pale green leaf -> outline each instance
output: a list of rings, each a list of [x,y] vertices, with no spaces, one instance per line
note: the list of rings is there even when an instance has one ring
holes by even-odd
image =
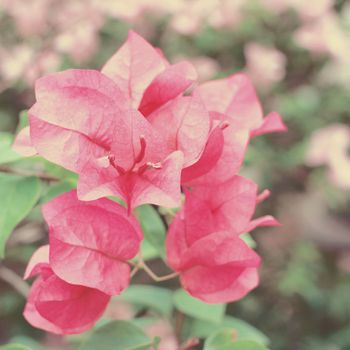
[[[214,324],[216,323],[200,320],[196,320],[193,322],[191,331],[194,336],[201,338],[206,338],[212,334],[224,329],[234,329],[237,333],[237,339],[241,340],[242,339],[253,340],[257,342],[265,345],[269,345],[269,340],[266,335],[259,330],[252,326],[246,322],[237,318],[230,316],[225,316],[220,324]]]
[[[94,330],[91,336],[81,345],[80,350],[149,350],[153,343],[145,333],[138,327],[131,322],[123,321],[113,321]]]
[[[256,342],[252,340],[238,340],[236,331],[232,329],[224,329],[215,333],[208,338],[205,342],[203,350],[269,350],[265,346],[260,343]]]
[[[174,293],[174,303],[175,307],[187,315],[193,317],[197,319],[209,321],[216,323],[220,323],[224,317],[226,305],[224,304],[208,304],[201,301],[191,296],[181,288]]]
[[[39,198],[41,188],[39,179],[35,177],[22,177],[0,173],[0,196],[1,200],[0,213],[0,257],[4,257],[5,244],[7,239],[17,224],[25,218],[37,202]]]
[[[153,286],[145,285],[130,285],[123,294],[122,298],[127,301],[134,304],[143,306],[154,310],[165,316],[170,316],[172,312],[173,308],[172,293],[169,289]]]
[[[159,252],[159,256],[163,258],[165,257],[165,240],[166,230],[165,226],[156,209],[155,209],[150,205],[142,205],[135,210],[137,216],[141,224],[145,239]]]
[[[3,132],[0,132],[0,164],[4,164],[13,162],[17,161],[22,158],[22,156],[12,150],[13,136],[12,134]]]

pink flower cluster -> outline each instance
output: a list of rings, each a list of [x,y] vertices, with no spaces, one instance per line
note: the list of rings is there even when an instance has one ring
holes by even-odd
[[[196,70],[187,61],[171,65],[159,49],[154,48],[136,33],[130,32],[127,41],[105,65],[101,72],[94,70],[70,70],[46,76],[36,81],[36,102],[29,111],[29,127],[20,131],[14,147],[26,155],[37,154],[79,175],[77,190],[60,196],[44,206],[43,213],[49,227],[50,247],[41,248],[33,257],[27,270],[26,276],[40,275],[32,288],[25,311],[25,317],[34,326],[58,333],[79,333],[91,327],[102,314],[111,296],[120,294],[128,285],[130,278],[128,261],[138,253],[142,235],[139,225],[133,215],[133,209],[145,203],[168,207],[181,207],[183,197],[184,204],[170,226],[166,242],[168,265],[179,273],[182,285],[191,295],[209,303],[222,303],[240,299],[258,284],[259,257],[239,236],[259,226],[273,226],[279,224],[272,216],[252,219],[257,203],[267,197],[268,191],[258,195],[256,183],[237,175],[250,139],[264,133],[285,131],[286,127],[277,113],[270,113],[264,118],[260,103],[249,79],[244,74],[236,74],[224,79],[196,84]],[[105,197],[116,196],[125,202],[126,208]]]

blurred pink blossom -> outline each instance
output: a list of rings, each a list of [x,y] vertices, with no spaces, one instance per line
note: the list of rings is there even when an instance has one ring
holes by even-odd
[[[256,84],[263,87],[267,87],[282,80],[285,75],[286,58],[284,54],[276,49],[271,47],[267,47],[255,42],[251,42],[246,45],[244,50],[246,59],[246,66],[248,74],[253,80]]]
[[[260,0],[261,4],[272,12],[278,14],[286,11],[289,9],[293,9],[298,14],[301,19],[306,20],[319,17],[321,16],[331,8],[333,4],[333,0],[319,0],[315,1],[295,0]]]
[[[216,28],[228,26],[232,27],[239,23],[242,17],[243,5],[247,3],[243,0],[237,0],[233,1],[227,0],[194,0],[190,2],[182,1],[182,6],[178,9],[178,13],[174,12],[171,24],[173,28],[180,33],[185,34],[192,34],[200,30],[203,24],[207,23]]]
[[[47,19],[49,10],[53,2],[52,0],[2,0],[1,5],[4,11],[8,13],[14,19],[18,33],[24,37],[40,34],[47,30],[48,26]]]
[[[7,82],[11,82],[17,80],[23,75],[27,68],[31,63],[33,59],[34,55],[34,51],[30,46],[23,44],[12,47],[7,50],[0,47],[0,75],[3,81]]]
[[[298,45],[317,54],[328,54],[334,57],[343,57],[346,52],[348,52],[350,43],[349,38],[349,33],[346,33],[341,24],[336,14],[332,12],[329,12],[321,17],[300,27],[295,33],[294,38]]]
[[[214,59],[207,56],[197,56],[199,57],[188,58],[186,57],[187,60],[191,62],[196,69],[196,71],[198,75],[198,81],[203,82],[214,78],[215,74],[216,75],[220,68],[219,63]],[[180,55],[176,57],[175,57],[173,61],[175,62],[179,62],[185,59],[185,57]]]
[[[25,71],[23,78],[29,86],[34,85],[35,80],[41,76],[50,73],[54,72],[58,70],[61,63],[61,59],[60,55],[53,51],[47,51],[39,52],[34,59],[33,58]]]
[[[350,158],[349,154],[350,144],[350,127],[343,124],[334,124],[318,130],[312,133],[309,145],[306,152],[305,163],[310,166],[317,166],[326,165],[329,170],[329,178],[337,187],[349,189],[350,187]]]
[[[150,337],[154,337],[158,336],[162,339],[161,340],[157,349],[160,350],[178,350],[179,348],[173,328],[169,322],[168,320],[162,319],[163,320],[158,320],[149,325],[145,326],[145,331]]]

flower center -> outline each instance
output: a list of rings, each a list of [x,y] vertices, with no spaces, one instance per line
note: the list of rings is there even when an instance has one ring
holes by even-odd
[[[121,175],[125,175],[126,173],[130,173],[134,172],[136,165],[143,161],[145,156],[146,149],[147,143],[145,138],[142,134],[139,139],[140,145],[140,150],[136,157],[135,156],[134,161],[131,167],[127,170],[120,166],[116,163],[115,155],[111,154],[108,155],[108,159],[110,164],[116,169],[120,176]],[[141,166],[137,169],[136,173],[140,175],[144,173],[146,170],[151,169],[161,169],[163,165],[159,162],[155,163],[149,162],[147,162]]]

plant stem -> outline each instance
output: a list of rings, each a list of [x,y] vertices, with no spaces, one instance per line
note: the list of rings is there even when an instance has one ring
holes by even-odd
[[[29,287],[23,280],[23,279],[14,272],[8,268],[4,266],[0,266],[0,279],[1,279],[9,284],[23,296],[26,298],[29,292]]]
[[[52,182],[56,182],[60,181],[60,179],[52,175],[44,173],[38,173],[28,172],[24,170],[20,169],[17,169],[6,166],[0,166],[0,172],[3,172],[21,176],[32,176],[37,177],[44,181]]]
[[[141,253],[139,253],[139,258],[137,263],[130,261],[129,262],[130,265],[134,266],[134,267],[131,273],[131,277],[132,277],[141,269],[143,269],[147,275],[149,275],[153,280],[157,282],[161,282],[169,280],[175,278],[179,275],[178,272],[173,272],[169,274],[163,276],[159,276],[155,273],[153,271],[144,261]]]

